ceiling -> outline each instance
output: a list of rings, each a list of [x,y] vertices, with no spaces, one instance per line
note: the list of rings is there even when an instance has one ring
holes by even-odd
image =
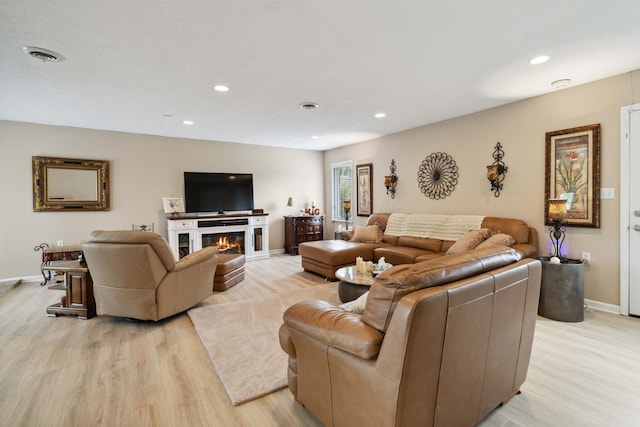
[[[483,1],[377,0],[136,0],[88,0],[80,2],[65,0],[0,0],[0,119],[167,136],[318,150],[325,150],[397,132],[554,91],[551,82],[568,77],[574,86],[640,68],[640,1],[636,0],[487,0]],[[23,46],[34,46],[59,52],[65,60],[57,63],[38,61],[23,52]],[[551,59],[542,65],[529,65],[530,58],[545,54]],[[306,110],[298,106],[306,101],[319,104],[318,109]],[[230,87],[229,92],[219,93],[212,88],[219,83]],[[387,113],[385,118],[374,118],[378,112]],[[182,124],[188,118],[194,125]]]

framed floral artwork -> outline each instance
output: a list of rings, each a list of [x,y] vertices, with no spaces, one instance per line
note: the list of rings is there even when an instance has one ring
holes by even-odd
[[[565,225],[570,226],[600,228],[600,124],[594,124],[585,126],[555,131],[546,133],[545,208],[545,223],[550,226],[552,221],[548,217],[549,199],[566,199],[567,216]]]
[[[372,190],[372,164],[365,164],[356,166],[357,190],[357,216],[368,216],[373,213]]]

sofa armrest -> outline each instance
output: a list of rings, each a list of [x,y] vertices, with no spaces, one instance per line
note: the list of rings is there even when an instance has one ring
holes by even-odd
[[[173,270],[171,271],[180,271],[188,268],[213,257],[217,255],[217,249],[212,246],[207,247],[187,255],[178,261],[177,261]]]
[[[377,357],[384,335],[379,331],[363,322],[360,315],[348,312],[325,301],[314,300],[300,302],[288,308],[283,315],[283,319],[286,326],[325,344],[345,351],[364,359],[373,359]]]
[[[518,244],[517,243],[510,246],[514,249],[519,253],[522,258],[536,258],[538,255],[536,246],[531,244],[525,243]]]

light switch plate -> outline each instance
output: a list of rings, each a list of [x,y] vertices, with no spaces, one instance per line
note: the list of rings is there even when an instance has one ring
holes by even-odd
[[[601,199],[614,199],[615,197],[615,189],[613,188],[601,188],[600,191],[601,194],[600,195]]]

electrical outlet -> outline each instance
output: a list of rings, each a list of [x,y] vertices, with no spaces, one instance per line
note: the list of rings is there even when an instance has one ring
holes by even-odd
[[[57,246],[59,247],[64,246],[64,244],[63,240],[58,240],[57,242]]]
[[[586,264],[590,264],[591,260],[591,254],[588,252],[582,252],[581,261]]]

